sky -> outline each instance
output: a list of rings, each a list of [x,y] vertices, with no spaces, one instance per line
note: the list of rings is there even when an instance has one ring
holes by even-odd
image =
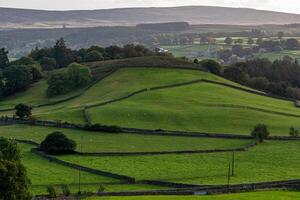
[[[300,0],[0,0],[0,7],[27,8],[34,9],[57,10],[65,10],[100,9],[116,8],[131,7],[165,7],[174,6],[197,5],[221,6],[230,7],[245,7],[265,10],[269,10],[285,12],[296,13],[300,14]]]

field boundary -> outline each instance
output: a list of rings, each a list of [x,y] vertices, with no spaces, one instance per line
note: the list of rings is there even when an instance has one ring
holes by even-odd
[[[11,118],[3,115],[0,119],[0,126],[14,125],[21,124],[34,126],[51,127],[71,129],[82,130],[101,133],[101,134],[112,133],[118,134],[121,133],[133,134],[150,135],[170,136],[187,137],[201,137],[212,138],[235,139],[253,139],[253,137],[249,135],[236,134],[224,133],[212,133],[198,132],[180,131],[164,130],[160,129],[154,130],[148,129],[128,128],[124,127],[101,125],[100,124],[88,125],[89,124],[83,125],[73,124],[65,122],[65,123],[50,121],[34,120],[34,121]],[[289,141],[291,140],[300,141],[300,137],[282,136],[269,136],[266,140],[278,140]]]
[[[34,148],[30,150],[32,151],[30,152],[34,153],[34,154],[49,160],[49,161],[54,162],[61,165],[78,170],[79,170],[93,174],[98,175],[104,176],[117,179],[131,183],[135,183],[135,178],[127,176],[104,171],[96,169],[91,169],[93,168],[86,167],[72,163],[61,160],[55,157],[49,155],[37,150],[37,149]]]
[[[235,148],[214,149],[200,150],[193,150],[173,151],[167,151],[147,152],[81,152],[76,152],[77,155],[84,156],[90,156],[101,157],[110,156],[108,157],[115,156],[142,156],[161,155],[180,154],[199,154],[214,153],[233,152],[241,152],[249,150],[251,148],[253,148],[259,144],[257,142],[253,142],[248,144],[243,147]]]

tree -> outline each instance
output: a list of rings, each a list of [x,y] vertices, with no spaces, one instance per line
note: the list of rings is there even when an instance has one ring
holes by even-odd
[[[40,60],[40,63],[42,67],[43,70],[48,71],[55,69],[57,66],[56,60],[54,58],[44,57]]]
[[[29,190],[30,184],[30,180],[28,179],[25,167],[22,165],[20,151],[16,143],[16,142],[2,138],[0,138],[0,186],[1,184],[0,191],[0,200],[30,200],[31,196]]]
[[[238,83],[244,84],[248,81],[249,77],[248,74],[247,74],[240,69],[239,67],[231,66],[232,67],[225,68],[224,72],[224,76],[225,78]]]
[[[248,44],[250,45],[254,44],[254,42],[253,38],[249,37],[251,38],[248,38]]]
[[[33,77],[29,67],[27,66],[9,66],[3,70],[3,78],[5,82],[4,85],[4,91],[5,95],[9,95],[12,94],[17,91],[24,90],[29,87],[33,80]]]
[[[277,35],[278,39],[282,39],[284,36],[284,32],[281,31],[277,33]]]
[[[64,72],[58,72],[50,75],[50,76],[47,82],[48,86],[47,91],[47,95],[50,97],[67,93],[71,91],[73,87],[73,84],[72,79],[71,81],[67,72],[63,71]]]
[[[65,67],[68,63],[69,62],[68,59],[67,54],[68,50],[66,46],[65,42],[63,38],[60,38],[56,43],[53,49],[54,51],[54,57],[58,66],[61,67]]]
[[[75,87],[75,88],[87,85],[91,80],[91,73],[90,68],[80,64],[76,63],[73,63],[69,65],[67,70],[68,76],[70,80],[72,83],[73,87]]]
[[[89,52],[88,52],[84,58],[85,61],[88,62],[100,61],[104,60],[104,58],[102,54],[103,53],[98,52],[100,51],[93,50]]]
[[[231,45],[233,43],[233,39],[230,37],[226,37],[224,41],[226,45]]]
[[[287,42],[285,44],[287,49],[290,50],[295,50],[299,49],[300,45],[299,41],[296,39],[292,38],[285,41]]]
[[[263,142],[264,140],[268,138],[269,134],[269,132],[266,125],[262,124],[257,124],[259,125],[256,125],[254,129],[251,133],[251,136],[258,140],[259,142]]]
[[[32,109],[33,108],[25,104],[17,104],[19,105],[15,106],[16,113],[15,113],[19,118],[23,119],[25,116],[26,118],[32,115],[31,111]]]
[[[61,154],[72,153],[74,152],[76,148],[76,142],[66,137],[63,133],[59,132],[54,132],[50,134],[49,134],[41,144],[40,147],[40,149],[48,153],[53,154]]]
[[[263,39],[262,38],[258,38],[256,41],[256,44],[259,45],[263,42]]]
[[[223,61],[227,63],[232,55],[232,51],[228,49],[223,49],[225,50],[221,50],[217,52],[217,56],[218,58],[223,60]]]
[[[1,48],[0,51],[0,69],[3,69],[9,66],[8,51],[7,51],[3,48]]]
[[[269,83],[268,79],[267,79],[264,77],[253,77],[255,78],[251,78],[247,83],[247,85],[253,88],[264,91],[268,89]]]
[[[219,63],[213,60],[209,59],[206,59],[199,62],[199,64],[205,69],[214,74],[219,75],[221,74],[222,67],[221,66]]]
[[[242,45],[234,45],[232,48],[232,50],[233,54],[237,55],[239,57],[243,57],[244,55],[244,49]]]

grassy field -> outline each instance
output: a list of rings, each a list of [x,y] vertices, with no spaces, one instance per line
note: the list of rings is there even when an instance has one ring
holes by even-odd
[[[76,130],[52,128],[35,127],[24,125],[16,125],[12,126],[0,127],[0,137],[12,138],[16,139],[31,140],[39,143],[49,134],[55,131],[60,131],[67,135],[70,138],[76,141],[79,152],[81,145],[84,152],[146,152],[191,150],[197,150],[220,149],[243,147],[247,144],[252,142],[249,140],[240,140],[230,139],[226,140],[210,138],[201,138],[181,137],[159,136],[128,134],[115,134],[91,132]]]
[[[117,173],[134,177],[138,180],[160,180],[184,183],[201,184],[227,184],[227,176],[228,164],[231,160],[231,153],[212,153],[210,154],[197,154],[175,155],[141,156],[119,157],[104,157],[98,158],[86,156],[60,156],[61,159],[97,169],[108,170]],[[299,155],[300,142],[286,141],[268,141],[246,152],[237,152],[235,156],[235,176],[231,178],[231,183],[245,183],[295,179],[299,179],[300,173],[298,169],[300,154]]]
[[[279,191],[268,191],[266,192],[254,192],[250,193],[232,194],[221,195],[203,196],[149,196],[127,197],[93,197],[87,199],[89,200],[267,200],[265,199],[272,200],[292,200],[300,198],[300,194],[299,192]]]
[[[271,60],[272,61],[276,60],[281,59],[285,56],[289,56],[295,59],[300,59],[300,51],[292,51],[284,50],[286,51],[276,52],[272,52],[259,54],[255,55],[256,57],[263,58],[267,58]]]
[[[292,102],[274,99],[241,91],[223,86],[207,83],[198,83],[198,84],[155,91],[151,91],[139,94],[123,101],[99,107],[93,108],[88,110],[93,122],[128,127],[134,127],[156,129],[181,130],[211,132],[249,134],[252,128],[259,123],[264,123],[268,125],[272,135],[287,135],[291,126],[297,126],[300,116],[300,109],[294,107]],[[299,117],[287,116],[290,114],[299,116]],[[277,114],[272,112],[280,112]]]
[[[22,161],[25,166],[27,170],[28,175],[32,183],[32,190],[34,194],[46,194],[46,186],[50,185],[61,184],[74,185],[76,186],[78,182],[78,171],[50,162],[48,160],[41,158],[30,152],[30,149],[34,146],[22,144],[19,144],[22,152]],[[116,184],[121,182],[116,179],[109,178],[82,172],[82,178],[81,180],[83,184],[89,184],[85,186],[86,190],[93,189],[100,186],[100,184]]]
[[[127,68],[125,69],[120,69],[112,75],[104,79],[96,84],[88,90],[81,96],[75,99],[57,105],[34,109],[33,114],[41,119],[60,120],[76,123],[84,123],[81,109],[83,106],[97,104],[128,95],[128,94],[141,89],[159,86],[163,85],[167,85],[185,82],[203,78],[222,82],[233,83],[222,78],[205,72],[192,70],[169,69],[151,68]]]

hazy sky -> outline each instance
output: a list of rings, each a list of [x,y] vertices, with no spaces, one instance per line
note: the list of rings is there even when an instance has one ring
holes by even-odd
[[[104,9],[108,8],[131,7],[147,7],[172,6],[195,5],[207,5],[216,6],[239,7],[246,7],[259,9],[280,11],[287,12],[300,13],[300,0],[0,0],[0,7],[30,8],[38,9],[59,10],[86,9]]]

